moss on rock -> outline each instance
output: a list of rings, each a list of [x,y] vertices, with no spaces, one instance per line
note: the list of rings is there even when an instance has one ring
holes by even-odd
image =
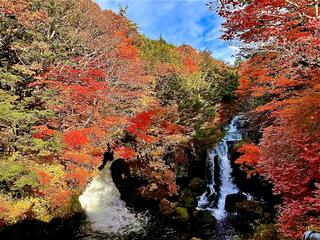
[[[258,226],[254,235],[251,239],[252,240],[277,240],[279,239],[277,231],[273,224],[267,224],[266,225],[262,225]]]
[[[195,210],[193,213],[194,222],[195,226],[200,227],[210,227],[216,224],[216,220],[215,218],[209,211]]]
[[[185,222],[189,221],[190,217],[189,212],[188,214],[188,209],[184,207],[176,207],[175,210],[176,216],[178,220]]]
[[[247,200],[242,202],[236,203],[235,207],[235,211],[243,218],[248,220],[252,220],[256,219],[261,218],[264,216],[264,212],[259,202],[251,200]]]

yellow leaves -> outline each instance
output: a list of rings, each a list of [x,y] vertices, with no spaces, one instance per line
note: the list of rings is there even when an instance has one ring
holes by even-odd
[[[24,200],[20,200],[16,201],[13,205],[13,207],[10,211],[10,217],[12,217],[14,219],[19,219],[24,218],[27,211],[32,207],[33,203],[28,199],[22,199]]]
[[[154,149],[155,150],[150,151],[150,153],[152,157],[152,159],[160,159],[163,155],[164,157],[165,151],[166,150],[162,147],[158,147]]]
[[[175,144],[185,143],[189,141],[191,139],[188,136],[180,134],[176,134],[174,135],[169,135],[164,137],[164,138],[168,145]]]
[[[32,76],[36,75],[35,74],[35,72],[31,70],[29,70],[31,69],[25,66],[20,64],[15,64],[17,65],[12,66],[12,69],[16,70],[18,72],[23,75]]]
[[[32,212],[35,218],[41,221],[49,223],[47,222],[50,222],[52,220],[53,216],[50,212],[47,206],[48,206],[48,202],[46,199],[40,198],[32,198],[33,205],[32,210]]]
[[[182,85],[187,89],[185,90],[192,91],[196,92],[201,90],[208,89],[209,85],[208,86],[208,82],[206,82],[204,78],[201,77],[201,73],[195,73],[190,76],[181,79],[185,82]]]
[[[27,216],[28,211],[32,208],[33,204],[33,203],[32,199],[28,198],[22,199],[13,199],[7,195],[0,194],[0,219],[4,219],[7,222],[12,224],[16,223],[21,220],[25,219]]]
[[[149,107],[154,105],[154,106],[158,105],[158,99],[152,96],[145,95],[141,97],[140,102],[140,111],[142,107],[144,109],[150,108]]]

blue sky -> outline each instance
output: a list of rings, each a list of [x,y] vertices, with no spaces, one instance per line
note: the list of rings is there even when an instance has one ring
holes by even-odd
[[[117,12],[120,6],[128,6],[127,17],[135,22],[139,27],[140,32],[153,39],[158,39],[161,34],[168,42],[178,45],[183,44],[188,44],[199,50],[210,50],[215,58],[221,59],[229,62],[233,62],[234,58],[231,56],[235,54],[235,47],[219,39],[221,32],[221,24],[222,20],[214,11],[209,11],[206,3],[210,0],[95,0],[105,9],[111,9]]]

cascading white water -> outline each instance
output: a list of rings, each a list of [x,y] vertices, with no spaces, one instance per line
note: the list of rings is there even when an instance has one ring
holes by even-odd
[[[232,174],[231,176],[232,170],[231,165],[228,156],[228,142],[236,142],[241,140],[242,136],[236,124],[239,120],[240,116],[236,116],[232,121],[228,127],[229,129],[227,135],[223,139],[216,147],[216,148],[208,152],[208,156],[207,160],[208,162],[208,166],[211,172],[207,191],[199,198],[198,204],[198,208],[211,211],[218,221],[225,218],[226,214],[225,207],[225,202],[227,195],[237,193],[239,192],[239,190],[233,181]],[[215,189],[216,185],[214,178],[215,165],[214,161],[215,157],[219,157],[220,174],[220,178],[221,184],[219,187],[219,192],[217,193]],[[210,201],[209,196],[213,194],[219,198],[216,206],[212,206],[211,199]]]
[[[83,194],[78,198],[89,219],[94,230],[101,232],[115,234],[123,234],[133,232],[138,232],[142,229],[144,224],[147,220],[147,216],[144,214],[134,214],[126,207],[125,202],[121,200],[119,192],[112,179],[110,168],[112,162],[108,162],[102,172],[95,178],[92,181],[87,187]]]

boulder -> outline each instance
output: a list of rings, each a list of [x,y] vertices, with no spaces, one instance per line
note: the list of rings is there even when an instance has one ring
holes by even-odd
[[[264,212],[259,202],[251,200],[249,200],[245,201],[236,203],[235,208],[235,210],[239,215],[242,219],[249,220],[253,220],[261,218],[265,217],[264,216]]]
[[[258,226],[251,240],[279,240],[276,228],[271,224],[265,224],[267,225],[262,225]]]
[[[194,222],[195,227],[200,228],[209,228],[213,227],[216,223],[217,222],[214,216],[208,211],[204,210],[205,211],[200,210],[196,210],[193,212]]]
[[[133,176],[131,173],[130,168],[128,164],[125,160],[121,159],[117,159],[113,161],[110,169],[113,181],[120,193],[121,197],[126,203],[129,207],[136,207],[145,208],[147,204],[151,203],[145,200],[138,191],[140,187],[148,184],[147,180],[141,177]]]
[[[170,200],[164,199],[162,199],[159,204],[159,208],[162,215],[166,216],[170,216],[174,214],[175,210],[175,208],[177,204],[169,201]]]
[[[226,211],[233,212],[235,212],[236,204],[239,203],[243,202],[247,200],[247,197],[242,193],[238,193],[234,194],[230,194],[226,196],[225,203],[225,207]]]
[[[188,212],[188,209],[184,207],[176,207],[175,209],[175,213],[178,220],[184,222],[188,222],[190,218],[190,216]]]

